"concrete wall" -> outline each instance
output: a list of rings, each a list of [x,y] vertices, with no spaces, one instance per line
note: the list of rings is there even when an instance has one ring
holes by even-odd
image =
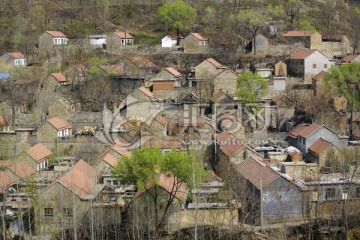
[[[329,59],[321,53],[318,51],[316,51],[305,59],[304,64],[304,74],[306,75],[310,75],[310,79],[308,80],[311,80],[311,77],[320,72],[321,71],[326,71],[331,67],[332,63],[330,63]]]
[[[299,187],[296,186],[290,182],[279,176],[274,182],[263,188],[263,212],[265,223],[273,223],[286,221],[287,219],[296,220],[303,220],[303,216],[307,211],[307,204],[309,200],[310,195],[306,192],[302,192]]]
[[[218,228],[232,228],[237,226],[238,222],[238,209],[197,209],[199,210],[191,209],[182,209],[174,213],[169,216],[165,229],[169,232],[173,232],[181,229],[193,227],[196,223],[200,226],[214,226]]]

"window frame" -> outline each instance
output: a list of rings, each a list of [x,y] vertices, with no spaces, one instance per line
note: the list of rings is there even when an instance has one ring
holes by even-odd
[[[53,217],[54,215],[53,208],[44,208],[44,216],[47,217]]]

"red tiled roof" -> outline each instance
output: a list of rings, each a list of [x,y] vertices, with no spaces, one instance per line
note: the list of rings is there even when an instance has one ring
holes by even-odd
[[[288,31],[288,32],[283,34],[284,37],[299,37],[310,36],[314,33],[313,32],[312,30],[296,30],[292,31]]]
[[[114,144],[112,148],[112,150],[116,152],[122,156],[126,156],[129,157],[131,156],[131,152],[126,149],[128,148],[124,147],[123,147],[117,144]]]
[[[312,144],[308,149],[308,150],[313,152],[319,155],[319,154],[327,148],[333,145],[329,142],[321,138],[319,139]]]
[[[8,167],[12,165],[13,161],[11,160],[0,160],[0,167]]]
[[[115,144],[121,147],[127,148],[132,145],[127,141],[121,137],[117,137],[114,142]]]
[[[36,173],[36,171],[35,167],[31,165],[24,160],[17,163],[16,164],[16,165],[11,167],[12,172],[13,172],[19,177],[22,179],[24,179]]]
[[[323,126],[319,124],[314,122],[313,124],[312,122],[312,124],[308,126],[300,132],[299,136],[306,138],[321,127]]]
[[[288,132],[287,135],[293,137],[293,138],[297,138],[300,134],[308,125],[304,124],[300,124],[298,125],[292,129],[290,129],[292,130]]]
[[[161,173],[157,173],[157,183],[159,187],[160,187],[169,193],[175,193],[176,198],[181,199],[185,198],[186,190],[186,185],[185,183],[181,183],[177,184],[172,176],[165,174]],[[138,190],[135,195],[136,198],[146,192],[144,191],[146,190]],[[154,183],[150,182],[148,182],[146,188],[148,189],[152,187]]]
[[[207,39],[203,37],[198,33],[189,33],[192,35],[200,41],[207,41]]]
[[[95,169],[83,160],[79,160],[67,174],[57,181],[59,183],[82,199],[84,199],[96,185],[96,181],[95,178],[97,173]]]
[[[351,54],[346,56],[340,61],[345,62],[351,62],[359,56],[360,55],[353,55]]]
[[[128,33],[123,31],[117,31],[113,33],[122,39],[133,39],[134,37]]]
[[[45,159],[51,155],[52,153],[47,147],[40,143],[37,144],[31,147],[27,150],[28,155],[38,162],[39,162]]]
[[[116,167],[115,166],[117,163],[118,159],[114,157],[110,154],[106,154],[103,160],[107,163],[112,167]]]
[[[225,131],[223,132],[222,132],[216,135],[216,139],[217,143],[221,144],[221,143],[230,137],[230,133]]]
[[[66,38],[66,35],[59,31],[47,31],[47,33],[54,37],[61,38]]]
[[[155,97],[153,93],[143,86],[142,86],[138,88],[140,91],[150,98],[154,98]]]
[[[104,65],[100,67],[103,71],[104,70],[107,74],[116,75],[125,75],[125,72],[123,68],[119,66],[115,65]]]
[[[176,77],[180,77],[181,76],[181,72],[180,74],[176,69],[172,67],[169,67],[164,69],[166,70],[170,73]]]
[[[320,72],[313,76],[312,79],[318,81],[322,80],[326,73],[325,71],[320,71]]]
[[[132,56],[134,57],[129,57],[127,58],[137,66],[140,68],[157,68],[157,65],[156,65],[152,62],[146,58],[142,56]]]
[[[215,102],[219,100],[222,96],[226,96],[230,98],[230,99],[234,99],[226,93],[224,92],[220,89],[211,99],[212,102]]]
[[[148,147],[157,147],[161,149],[180,149],[184,146],[183,145],[181,141],[177,141],[171,140],[173,141],[161,140],[153,140],[149,139],[151,140],[146,141],[143,146]]]
[[[241,143],[238,139],[232,138],[228,138],[225,142],[225,144],[220,142],[220,147],[219,147],[222,151],[223,153],[229,157],[233,157],[237,152],[246,147],[245,146],[245,145]]]
[[[0,171],[0,190],[5,189],[3,188],[8,187],[16,182],[16,179],[12,177],[9,173],[8,175],[5,171]]]
[[[268,166],[254,159],[250,158],[247,159],[241,162],[234,167],[235,171],[241,175],[244,178],[253,184],[256,188],[260,190],[273,182],[278,178],[280,177],[280,174],[273,170]]]
[[[223,65],[216,61],[216,60],[212,58],[207,58],[209,59],[205,59],[212,64],[217,68],[222,68],[223,66]]]
[[[60,118],[56,117],[52,118],[47,121],[58,130],[62,130],[64,129],[71,128],[71,126],[64,120]]]
[[[165,126],[168,124],[168,120],[164,117],[159,114],[158,114],[154,116],[154,120],[158,121],[160,123]]]
[[[55,79],[56,81],[60,83],[64,82],[68,82],[68,81],[65,76],[61,73],[51,73],[51,74]]]
[[[25,58],[24,54],[23,54],[19,52],[14,52],[10,53],[7,53],[14,59],[24,59]]]
[[[291,60],[301,60],[305,59],[317,50],[313,50],[305,49],[307,50],[303,49],[305,50],[296,50],[293,52],[291,54],[289,58]]]

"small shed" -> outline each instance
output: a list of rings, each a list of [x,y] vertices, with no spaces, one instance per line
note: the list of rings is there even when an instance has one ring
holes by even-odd
[[[174,37],[172,37],[168,35],[164,37],[163,37],[161,41],[161,45],[163,48],[167,48],[174,47],[177,45],[177,39]]]

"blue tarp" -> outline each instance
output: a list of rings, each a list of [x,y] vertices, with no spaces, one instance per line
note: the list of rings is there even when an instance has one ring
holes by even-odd
[[[10,74],[5,72],[1,72],[3,73],[0,73],[0,78],[1,80],[5,80],[10,78]]]

